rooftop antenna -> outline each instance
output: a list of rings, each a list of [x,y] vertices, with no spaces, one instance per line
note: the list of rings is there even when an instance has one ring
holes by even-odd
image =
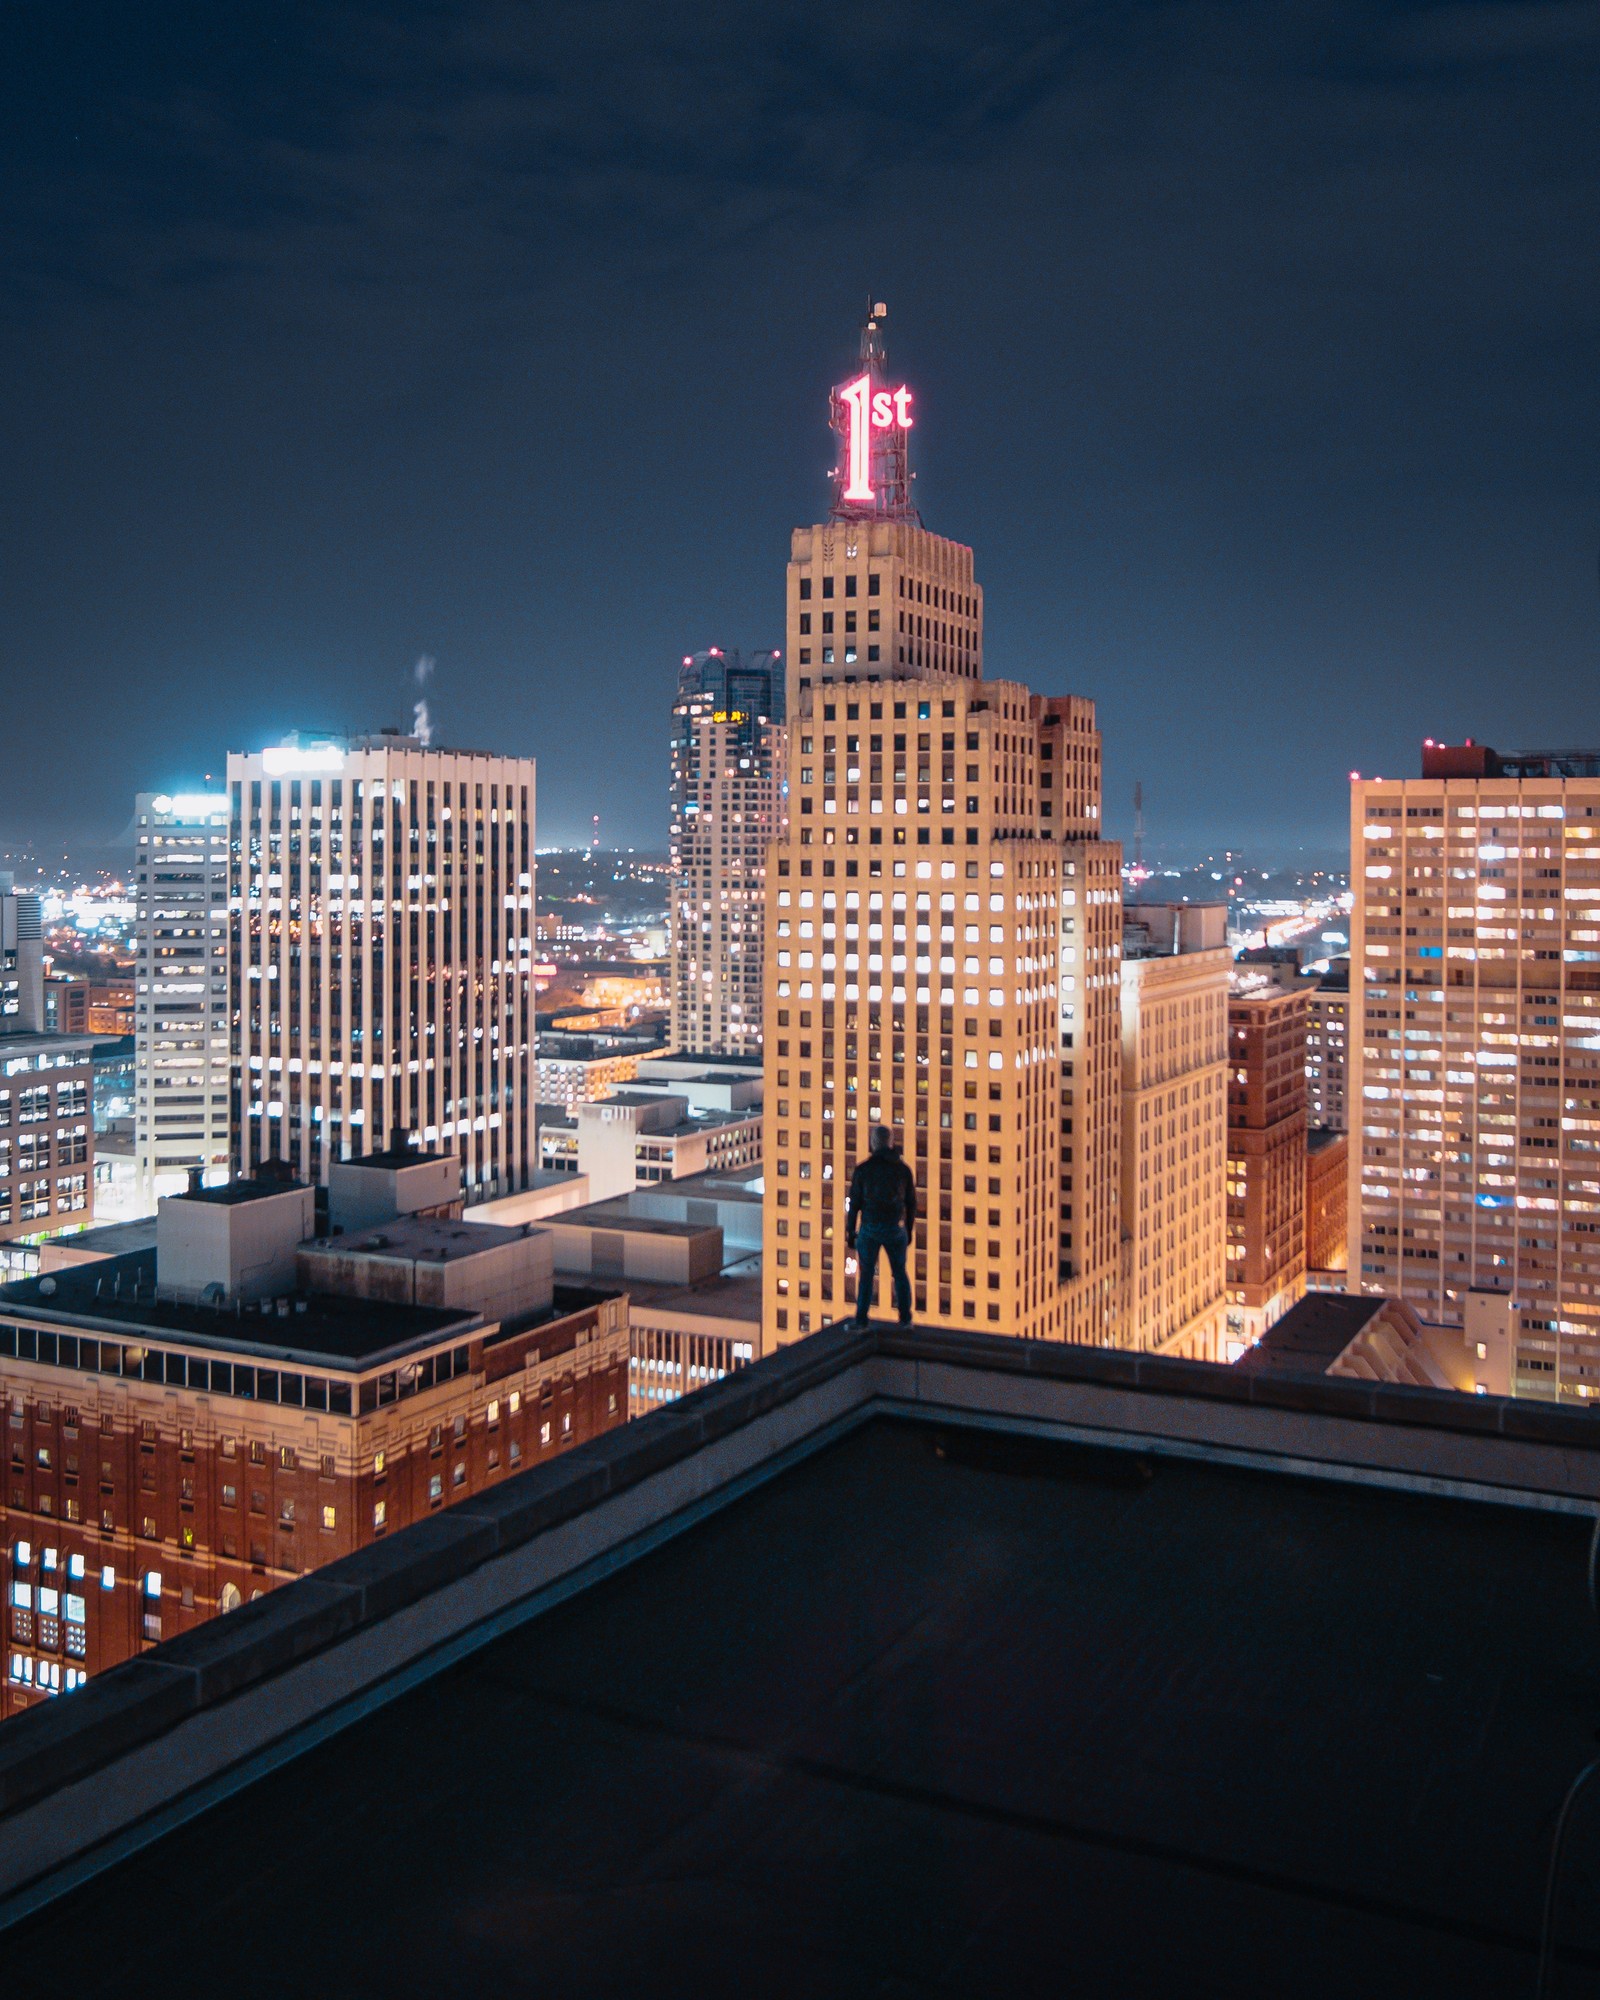
[[[910,521],[920,526],[920,516],[911,498],[912,475],[908,462],[908,435],[914,420],[912,391],[904,384],[892,385],[888,377],[884,332],[888,305],[870,299],[859,338],[856,376],[848,383],[835,385],[830,395],[830,423],[839,441],[840,458],[833,475],[834,498],[830,519],[850,523],[872,518]]]
[[[1136,870],[1141,870],[1143,866],[1144,823],[1142,781],[1136,781],[1134,788],[1134,865]]]

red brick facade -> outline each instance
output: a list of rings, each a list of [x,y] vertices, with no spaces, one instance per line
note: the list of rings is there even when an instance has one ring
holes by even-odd
[[[626,1420],[628,1376],[626,1299],[558,1293],[555,1318],[513,1333],[471,1326],[406,1351],[398,1365],[303,1372],[253,1366],[266,1350],[237,1348],[237,1365],[153,1327],[141,1348],[122,1324],[114,1341],[86,1323],[82,1336],[44,1327],[42,1315],[0,1302],[0,1392],[5,1410],[4,1577],[7,1622],[0,1713],[6,1715],[117,1662]],[[210,1380],[224,1365],[248,1395],[212,1393]]]

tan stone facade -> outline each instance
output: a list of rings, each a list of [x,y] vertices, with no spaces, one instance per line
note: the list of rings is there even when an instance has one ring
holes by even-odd
[[[855,1295],[841,1240],[843,1195],[874,1123],[894,1128],[920,1188],[924,1210],[911,1263],[918,1317],[1045,1338],[1061,1334],[1059,1219],[1060,1034],[1058,984],[1061,847],[1039,831],[1043,763],[1038,703],[1022,686],[944,677],[798,688],[789,723],[790,826],[769,859],[767,1284],[770,1324],[779,1343],[846,1315]]]
[[[1226,1219],[1223,1194],[1227,1148],[1227,1025],[1229,950],[1222,947],[1124,959],[1121,972],[1121,1207],[1125,1246],[1118,1345],[1203,1359],[1223,1360],[1223,1318],[1226,1275]]]
[[[1122,906],[1120,844],[1096,840],[1069,841],[1062,850],[1061,937],[1062,1105],[1060,1179],[1061,1247],[1065,1338],[1080,1343],[1118,1342],[1122,1315],[1122,1100],[1123,1078],[1121,986]]]

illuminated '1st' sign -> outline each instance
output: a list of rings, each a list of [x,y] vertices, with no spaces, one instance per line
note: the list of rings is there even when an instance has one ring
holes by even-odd
[[[848,445],[849,477],[842,498],[849,502],[870,502],[875,498],[871,480],[871,434],[873,430],[908,429],[912,426],[911,393],[907,387],[873,390],[870,375],[865,373],[838,392],[840,400],[849,413]]]

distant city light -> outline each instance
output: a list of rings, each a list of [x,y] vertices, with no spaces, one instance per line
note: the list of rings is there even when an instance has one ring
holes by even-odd
[[[291,746],[268,747],[262,752],[263,766],[269,776],[279,776],[341,771],[344,767],[345,753],[334,745],[316,745],[307,747]]]

